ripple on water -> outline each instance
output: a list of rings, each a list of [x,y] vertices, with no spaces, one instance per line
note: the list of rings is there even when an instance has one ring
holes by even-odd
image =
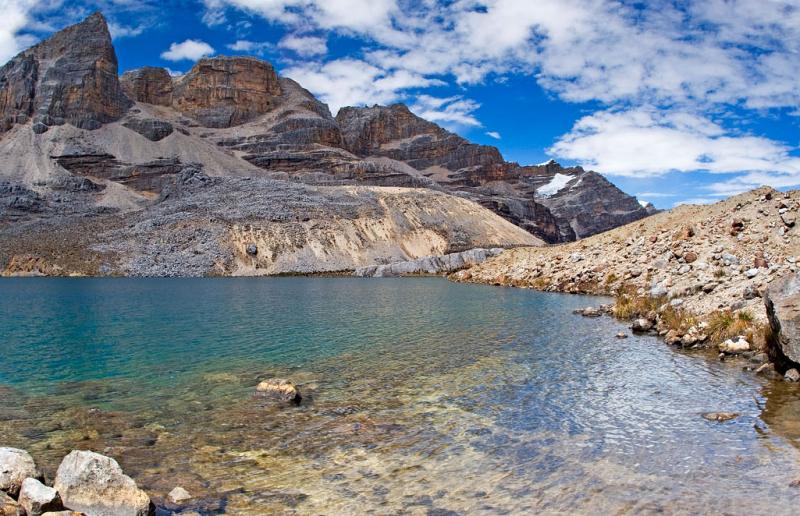
[[[362,280],[336,278],[227,279],[223,280],[5,280],[0,283],[0,443],[28,448],[51,476],[66,451],[86,447],[113,455],[160,502],[176,484],[199,496],[191,506],[202,513],[446,513],[673,512],[786,513],[799,493],[788,486],[798,473],[798,390],[789,386],[763,383],[733,366],[677,353],[653,337],[614,338],[622,326],[612,320],[576,318],[570,311],[596,301],[580,297],[449,283],[438,279]],[[290,377],[305,394],[300,408],[269,407],[251,395],[259,378]],[[700,413],[728,410],[742,415],[727,423],[707,422]]]

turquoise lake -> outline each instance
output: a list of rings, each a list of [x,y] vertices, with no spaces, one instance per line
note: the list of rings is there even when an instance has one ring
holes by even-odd
[[[800,488],[789,485],[800,476],[800,391],[744,372],[746,361],[719,362],[707,356],[677,351],[651,335],[616,339],[627,326],[609,318],[590,319],[573,315],[573,309],[601,303],[603,299],[454,283],[435,278],[372,279],[287,277],[226,279],[0,279],[0,445],[27,448],[51,479],[62,457],[71,449],[91,449],[114,457],[159,506],[159,513],[240,514],[626,514],[659,513],[796,514]],[[299,385],[305,399],[299,407],[274,406],[253,395],[257,382],[271,377],[287,378]],[[196,497],[184,507],[172,506],[163,499],[178,484]],[[703,419],[703,412],[734,411],[741,416],[724,424]]]

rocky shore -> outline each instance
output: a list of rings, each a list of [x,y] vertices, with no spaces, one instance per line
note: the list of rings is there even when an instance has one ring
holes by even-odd
[[[800,192],[794,191],[784,193],[765,187],[707,206],[683,206],[581,241],[558,246],[514,249],[449,276],[454,280],[559,292],[610,295],[616,298],[610,313],[620,318],[632,320],[632,330],[657,332],[671,344],[694,349],[707,349],[727,355],[743,355],[752,360],[759,372],[771,375],[773,370],[794,379],[800,358],[795,342],[796,275],[800,258],[800,237],[796,224]]]
[[[495,248],[487,249],[477,248],[466,251],[438,256],[429,256],[413,260],[403,261],[386,264],[361,267],[356,268],[352,275],[359,277],[384,277],[414,275],[434,275],[450,273],[483,262],[490,257],[498,255],[503,252],[504,248]]]

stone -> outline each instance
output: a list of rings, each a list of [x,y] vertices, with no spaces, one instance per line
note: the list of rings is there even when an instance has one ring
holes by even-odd
[[[129,118],[122,125],[131,130],[140,134],[151,141],[160,141],[173,133],[173,126],[169,122],[153,119]]]
[[[660,297],[664,296],[668,294],[668,291],[666,287],[662,285],[658,284],[652,287],[650,291],[650,296],[653,297]]]
[[[785,374],[784,375],[784,380],[788,382],[799,382],[800,380],[800,371],[797,370],[799,369],[792,368],[788,370],[787,370]]]
[[[628,338],[628,335],[624,332],[619,332],[616,334],[616,338],[620,339],[624,339]]]
[[[36,134],[42,134],[48,131],[49,127],[41,122],[37,122],[32,125],[32,131]]]
[[[694,262],[698,259],[698,255],[694,252],[690,251],[683,255],[683,260],[684,258],[685,262],[689,264]]]
[[[184,502],[193,498],[191,494],[183,488],[179,486],[177,486],[169,493],[167,497],[169,501],[175,504],[180,504]]]
[[[787,212],[780,215],[782,222],[788,227],[792,227],[795,225],[796,221],[796,217],[795,213]]]
[[[728,339],[718,345],[719,351],[723,353],[730,354],[739,354],[750,350],[750,344],[743,336],[739,336],[734,339]]]
[[[673,329],[668,331],[665,335],[665,340],[668,344],[673,345],[681,343],[682,339],[682,335],[676,330]]]
[[[752,285],[747,285],[743,290],[743,298],[747,300],[754,299],[760,297],[760,293],[756,287]]]
[[[776,376],[777,374],[774,364],[770,363],[765,363],[761,365],[754,371],[757,375],[769,377]]]
[[[0,516],[26,516],[26,511],[19,503],[4,492],[0,491]]]
[[[3,87],[3,99],[0,103],[0,120],[25,120],[32,118],[37,131],[43,127],[66,122],[80,128],[95,129],[104,123],[116,121],[127,111],[131,104],[119,85],[117,60],[106,21],[98,11],[80,23],[68,27],[54,34],[44,41],[19,54],[0,68],[0,83]],[[14,123],[0,127],[0,131],[9,129]]]
[[[54,487],[60,495],[64,505],[74,511],[84,512],[91,515],[114,516],[149,516],[155,512],[147,494],[138,488],[134,480],[123,473],[122,469],[114,459],[89,451],[74,450],[63,459],[56,473]]]
[[[280,402],[298,404],[301,402],[302,398],[300,391],[291,381],[284,379],[268,379],[259,383],[256,388],[256,396]]]
[[[28,516],[40,516],[46,512],[50,512],[59,511],[63,509],[62,501],[58,492],[54,488],[46,486],[39,481],[33,478],[26,478],[23,483],[20,491],[19,502],[26,511]]]
[[[189,72],[175,81],[172,97],[172,104],[175,109],[193,118],[206,127],[217,128],[224,128],[236,126],[268,112],[274,107],[282,91],[278,77],[273,67],[267,62],[251,57],[214,57],[200,59]]]
[[[710,282],[705,284],[702,286],[702,291],[707,294],[712,292],[717,288],[718,284],[714,282]]]
[[[596,308],[592,307],[587,307],[585,308],[579,311],[579,312],[582,316],[587,317],[600,317],[602,314],[602,312]]]
[[[747,269],[744,273],[747,278],[753,278],[759,274],[759,269],[755,268]]]
[[[256,256],[258,253],[258,248],[256,244],[252,243],[251,243],[246,246],[246,253],[251,256]]]
[[[764,300],[771,331],[772,337],[767,343],[771,353],[795,363],[800,363],[800,277],[796,274],[790,274],[773,282],[765,292]]]
[[[650,331],[654,327],[651,321],[645,318],[638,318],[631,324],[631,331],[641,333]]]
[[[710,421],[723,422],[731,420],[739,417],[739,413],[729,412],[710,412],[702,414],[702,417]]]
[[[762,257],[756,257],[754,261],[754,267],[759,268],[767,268],[770,266],[769,265],[766,259]]]
[[[21,488],[24,480],[29,477],[34,478],[41,478],[41,474],[38,469],[32,457],[25,451],[20,449],[5,447],[0,447],[0,490],[7,493],[14,498],[18,497]]]

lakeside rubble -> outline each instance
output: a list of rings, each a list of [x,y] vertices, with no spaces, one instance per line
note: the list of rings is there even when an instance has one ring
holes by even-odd
[[[769,187],[762,187],[714,204],[702,206],[685,205],[580,241],[551,247],[513,249],[449,276],[450,280],[559,292],[615,296],[615,304],[596,309],[589,307],[577,312],[588,317],[609,314],[623,320],[630,320],[632,332],[659,334],[667,343],[691,349],[715,350],[721,359],[736,356],[748,360],[759,374],[774,376],[779,374],[789,381],[800,378],[800,282],[797,278],[800,242],[795,216],[800,209],[800,191],[779,192]]]

